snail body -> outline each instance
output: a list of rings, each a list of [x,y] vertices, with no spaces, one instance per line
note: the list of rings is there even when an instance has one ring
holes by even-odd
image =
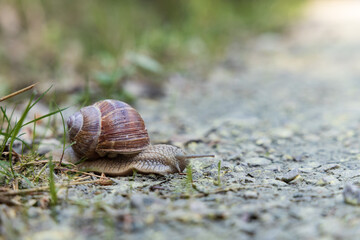
[[[116,176],[131,175],[134,170],[138,172],[148,174],[152,173],[164,175],[171,173],[181,173],[188,164],[190,158],[205,157],[213,157],[213,155],[187,155],[184,151],[177,147],[163,144],[151,145],[149,137],[143,120],[138,112],[129,105],[123,102],[115,100],[104,100],[83,108],[70,116],[67,122],[70,140],[73,144],[65,151],[65,159],[74,163],[81,162],[78,166],[81,170],[98,172]]]

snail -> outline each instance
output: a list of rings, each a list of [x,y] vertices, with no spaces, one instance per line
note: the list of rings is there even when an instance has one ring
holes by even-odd
[[[97,172],[115,176],[131,175],[134,171],[141,173],[148,174],[152,173],[163,175],[171,173],[181,173],[188,164],[190,158],[211,157],[215,155],[188,155],[180,148],[170,145],[161,144],[151,145],[147,130],[141,116],[136,110],[126,103],[116,100],[109,99],[96,102],[95,104],[83,108],[69,117],[67,121],[69,138],[72,143],[71,147],[66,150],[64,156],[65,160],[74,163],[82,162],[78,164],[79,170]]]

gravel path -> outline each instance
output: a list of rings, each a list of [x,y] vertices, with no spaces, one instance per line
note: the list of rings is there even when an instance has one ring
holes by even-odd
[[[194,75],[172,77],[168,85],[168,96],[160,102],[145,100],[139,101],[138,110],[145,118],[153,143],[169,142],[184,147],[188,152],[215,153],[217,158],[192,161],[193,185],[185,174],[164,177],[139,175],[126,178],[114,178],[115,184],[108,186],[80,186],[59,192],[60,198],[67,199],[53,212],[35,207],[28,208],[28,222],[22,220],[21,216],[12,217],[10,210],[2,207],[2,227],[13,225],[7,233],[8,237],[15,236],[20,233],[36,239],[96,239],[100,236],[105,239],[136,239],[140,238],[165,239],[357,239],[360,234],[360,208],[344,202],[343,193],[346,183],[360,183],[360,149],[359,134],[360,112],[360,43],[360,2],[347,0],[337,1],[315,1],[311,4],[303,19],[286,33],[281,35],[268,34],[260,36],[250,43],[234,45],[225,60],[199,81]]]
[[[184,131],[195,139],[206,139],[203,143],[189,143],[189,148],[194,151],[211,147],[219,156],[211,165],[208,176],[216,177],[216,161],[222,159],[222,180],[224,186],[240,185],[250,188],[195,200],[208,207],[223,212],[225,220],[202,223],[208,230],[203,237],[210,233],[228,238],[261,239],[356,239],[360,232],[359,208],[344,203],[343,188],[348,183],[358,183],[360,179],[360,149],[359,145],[360,101],[360,32],[355,30],[360,26],[360,1],[317,1],[310,5],[303,20],[296,24],[284,35],[264,34],[251,43],[235,47],[224,62],[208,74],[203,83],[193,82],[189,79],[175,78],[169,87],[173,91],[172,102],[157,107],[163,117],[172,108],[177,121],[165,129],[176,129],[176,125],[185,126],[185,130],[179,126],[177,134]],[[187,226],[184,235],[191,237],[194,226]],[[199,178],[204,179],[204,170]]]

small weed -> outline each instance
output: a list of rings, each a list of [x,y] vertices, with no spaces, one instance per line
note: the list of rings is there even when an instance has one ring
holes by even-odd
[[[189,164],[186,168],[187,183],[190,185],[193,183],[192,168],[193,167]]]
[[[135,181],[137,173],[136,169],[133,169],[133,174],[131,178],[129,179],[130,181],[130,188],[129,186],[130,194],[132,192],[134,188],[133,189],[133,185]]]
[[[51,205],[53,206],[57,205],[58,200],[57,196],[57,192],[55,183],[54,174],[54,165],[52,161],[52,159],[50,156],[49,163],[49,184],[51,200]]]
[[[36,122],[34,122],[33,129],[32,144],[32,149],[33,153],[34,153],[36,149],[35,150],[36,146],[35,142],[36,136]],[[35,120],[36,116],[34,113],[34,118]]]
[[[66,144],[66,131],[65,122],[62,112],[59,107],[58,107],[56,103],[55,104],[58,110],[61,117],[63,130],[63,145],[62,154],[60,158],[60,165],[63,159],[64,154],[66,147],[65,148]]]
[[[134,182],[136,178],[137,172],[137,170],[135,169],[133,170],[132,181]]]
[[[189,191],[192,190],[193,187],[192,186],[193,182],[192,167],[190,163],[186,168],[186,184]]]
[[[221,186],[221,159],[218,163],[218,169],[217,180],[215,181],[214,182],[215,185],[220,186]]]

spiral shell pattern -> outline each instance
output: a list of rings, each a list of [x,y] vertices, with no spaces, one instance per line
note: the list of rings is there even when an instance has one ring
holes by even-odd
[[[70,116],[67,122],[69,130],[69,137],[71,142],[73,142],[72,148],[79,157],[84,157],[92,159],[107,155],[115,156],[117,154],[131,154],[140,152],[147,147],[150,143],[149,137],[143,120],[138,112],[129,105],[123,102],[115,100],[102,100],[90,106],[82,108],[80,111]]]

